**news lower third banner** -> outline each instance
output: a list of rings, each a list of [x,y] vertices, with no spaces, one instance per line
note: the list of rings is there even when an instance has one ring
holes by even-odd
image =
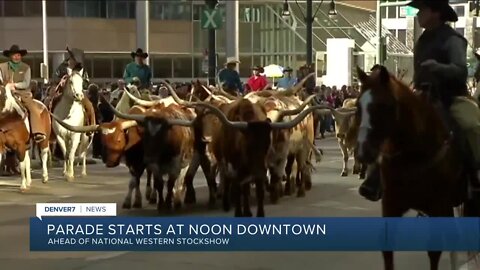
[[[54,206],[43,204],[37,204],[37,217],[30,218],[30,251],[37,251],[377,251],[381,250],[408,251],[440,250],[447,251],[480,251],[480,223],[478,218],[284,218],[176,217],[116,217],[116,204],[65,204]]]

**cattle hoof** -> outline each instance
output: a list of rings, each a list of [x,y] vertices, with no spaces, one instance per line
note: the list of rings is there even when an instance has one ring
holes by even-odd
[[[253,215],[251,211],[249,210],[245,211],[245,212],[243,216],[246,217],[252,217]]]
[[[42,179],[42,183],[46,184],[47,182],[48,184],[49,177],[47,176],[43,176]]]
[[[81,177],[86,177],[87,175],[87,173],[86,172],[82,172],[81,175]]]
[[[156,196],[153,196],[153,193],[148,200],[149,204],[153,205],[157,203],[157,199]]]
[[[146,190],[145,194],[146,198],[146,200],[150,200],[151,199],[152,189],[151,187],[147,187]]]
[[[312,189],[312,182],[310,181],[306,181],[305,184],[305,188],[307,191]]]
[[[361,180],[365,179],[366,175],[364,173],[360,173],[362,174],[359,174],[359,179]]]
[[[348,172],[346,171],[342,171],[341,176],[341,177],[345,177],[348,176]]]
[[[264,211],[258,211],[257,213],[257,217],[265,217],[265,215]]]
[[[297,197],[305,197],[306,195],[305,190],[303,189],[299,189],[297,193]]]
[[[355,175],[360,173],[360,169],[356,168],[354,168],[352,172],[352,174],[354,174]]]
[[[74,176],[68,176],[67,174],[66,179],[68,182],[73,182],[74,180]]]
[[[215,197],[211,197],[209,200],[208,204],[208,208],[211,209],[215,209],[216,207],[216,201]]]
[[[123,209],[131,209],[131,202],[129,201],[124,201],[123,205],[122,206]]]
[[[25,193],[28,189],[25,187],[21,188],[23,187],[20,188],[20,193]]]
[[[139,209],[142,208],[142,203],[140,199],[140,201],[136,200],[133,205],[133,208]]]
[[[188,205],[193,204],[197,203],[196,202],[196,198],[195,193],[192,192],[192,193],[187,194],[185,197],[184,203]]]

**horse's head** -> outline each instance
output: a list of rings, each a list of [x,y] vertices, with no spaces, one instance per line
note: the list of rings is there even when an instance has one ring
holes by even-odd
[[[70,96],[76,101],[80,101],[83,100],[84,96],[83,87],[83,69],[79,71],[78,70],[74,70],[68,69],[68,78],[66,82],[65,89],[64,93],[65,93]]]
[[[367,75],[364,71],[357,67],[358,76],[362,84],[361,89],[361,93],[358,99],[357,113],[360,124],[357,141],[358,145],[358,157],[362,162],[371,163],[375,161],[379,154],[381,145],[393,132],[397,118],[396,111],[397,104],[394,93],[394,88],[399,86],[385,67],[378,65],[371,69],[371,74]]]

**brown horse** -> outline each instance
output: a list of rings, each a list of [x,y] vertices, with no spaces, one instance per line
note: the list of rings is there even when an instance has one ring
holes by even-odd
[[[456,149],[452,144],[449,131],[434,106],[421,96],[414,93],[402,82],[389,73],[385,67],[376,65],[369,76],[358,67],[358,72],[362,85],[362,90],[359,98],[357,114],[360,127],[357,141],[358,145],[358,157],[363,162],[372,163],[378,160],[381,172],[381,181],[383,190],[382,213],[383,217],[401,217],[409,210],[414,210],[431,217],[454,217],[453,209],[464,202],[465,212],[472,216],[478,216],[478,211],[470,212],[466,208],[472,206],[467,200],[467,182],[466,169]],[[437,269],[442,251],[428,251],[431,269]],[[383,251],[384,267],[389,270],[394,269],[393,252],[389,251]]]

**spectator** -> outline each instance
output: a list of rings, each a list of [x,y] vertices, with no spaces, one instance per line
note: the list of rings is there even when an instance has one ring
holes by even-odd
[[[118,88],[114,89],[111,93],[109,102],[115,107],[118,102],[119,99],[120,101],[121,96],[126,88],[125,80],[121,79],[117,82],[118,84]]]
[[[268,84],[267,80],[265,76],[261,75],[264,71],[263,67],[257,66],[256,66],[252,68],[252,75],[249,79],[247,83],[250,92],[255,92],[263,90],[267,85]]]
[[[292,73],[293,69],[289,67],[287,67],[283,70],[284,76],[284,77],[279,80],[278,79],[277,88],[279,90],[283,90],[292,88],[295,84],[296,83],[296,79],[294,78],[292,78]]]

